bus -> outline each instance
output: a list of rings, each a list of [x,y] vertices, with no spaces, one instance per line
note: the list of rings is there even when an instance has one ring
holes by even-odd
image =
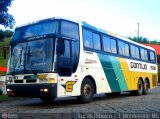
[[[158,73],[157,62],[155,51],[153,48],[134,42],[128,39],[108,31],[96,27],[85,22],[64,18],[53,17],[53,18],[45,19],[17,27],[15,30],[10,43],[10,57],[8,63],[8,71],[6,77],[6,86],[8,95],[14,97],[37,97],[46,102],[51,102],[56,98],[67,97],[71,96],[76,97],[83,103],[92,102],[94,94],[98,94],[103,93],[107,95],[114,94],[119,94],[122,92],[130,92],[136,95],[148,95],[148,89],[156,87],[158,80],[157,71]]]

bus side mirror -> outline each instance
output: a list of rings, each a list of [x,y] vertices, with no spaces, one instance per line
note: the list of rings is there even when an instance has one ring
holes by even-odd
[[[6,47],[3,47],[3,58],[6,59],[7,52],[5,51],[7,51]]]

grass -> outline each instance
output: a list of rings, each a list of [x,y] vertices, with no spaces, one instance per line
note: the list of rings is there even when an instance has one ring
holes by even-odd
[[[0,102],[11,100],[26,99],[29,99],[26,97],[10,97],[6,94],[2,94],[1,96],[0,94]]]
[[[0,102],[10,100],[17,99],[14,97],[10,97],[6,94],[4,94],[0,96]]]

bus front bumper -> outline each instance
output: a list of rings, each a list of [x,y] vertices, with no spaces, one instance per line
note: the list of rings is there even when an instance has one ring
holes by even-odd
[[[48,84],[10,84],[6,86],[8,96],[13,97],[40,97],[49,96],[55,98],[57,97],[57,84],[50,84],[46,83]]]

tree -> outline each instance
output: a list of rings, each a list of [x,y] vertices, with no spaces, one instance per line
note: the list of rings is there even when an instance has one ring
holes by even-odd
[[[131,40],[139,43],[149,44],[153,44],[160,45],[160,41],[156,40],[150,40],[146,38],[142,37],[136,38],[138,37],[132,37],[134,38],[130,37],[127,37]]]
[[[13,16],[14,15],[9,14],[8,11],[8,7],[12,6],[11,5],[11,2],[14,0],[0,0],[0,24],[4,26],[4,27],[8,27],[13,28],[14,24],[15,24],[15,20]]]
[[[5,37],[9,38],[13,35],[13,31],[9,30],[5,30],[3,34],[4,34]]]
[[[0,42],[3,41],[4,36],[5,37],[3,32],[4,31],[0,29]]]

